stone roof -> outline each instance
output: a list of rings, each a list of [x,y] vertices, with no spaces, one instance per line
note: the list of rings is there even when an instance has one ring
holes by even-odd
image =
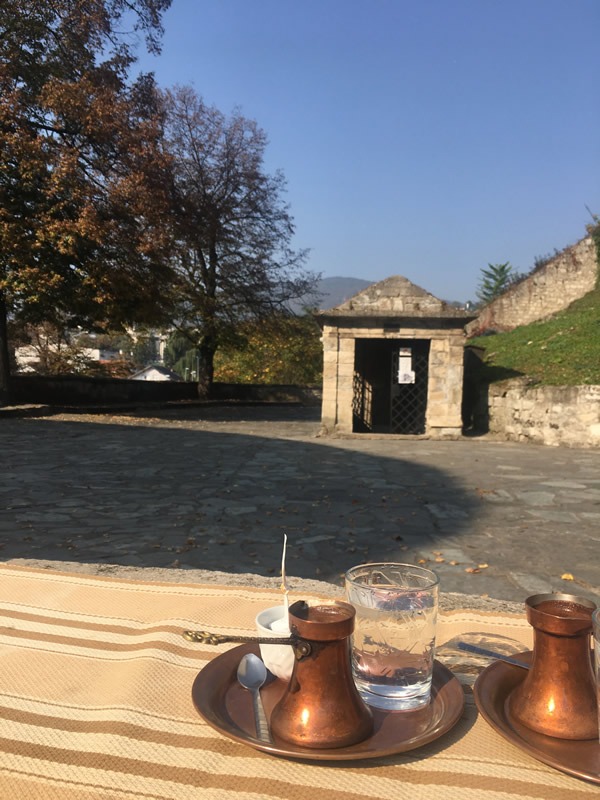
[[[417,286],[402,276],[393,276],[369,286],[341,304],[333,308],[319,312],[316,316],[326,318],[422,318],[443,319],[454,318],[462,320],[463,324],[475,318],[474,314],[455,308]]]

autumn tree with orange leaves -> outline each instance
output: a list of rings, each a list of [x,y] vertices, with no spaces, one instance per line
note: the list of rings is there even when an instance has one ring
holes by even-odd
[[[33,323],[51,322],[61,326],[115,324],[157,321],[171,277],[169,264],[170,240],[168,225],[170,160],[162,145],[163,118],[156,101],[157,91],[151,76],[140,76],[134,83],[129,80],[138,35],[143,35],[149,51],[158,52],[162,15],[172,0],[0,0],[0,404],[8,402],[10,385],[7,332],[7,318]]]

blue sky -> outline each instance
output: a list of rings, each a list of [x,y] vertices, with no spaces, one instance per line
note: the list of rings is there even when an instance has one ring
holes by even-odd
[[[600,2],[596,0],[174,0],[164,19],[165,34],[160,58],[140,52],[139,68],[154,71],[160,86],[192,85],[205,101],[228,113],[236,107],[266,130],[269,140],[265,168],[283,170],[288,182],[287,198],[296,224],[295,247],[310,248],[308,268],[325,276],[351,276],[374,281],[400,274],[444,300],[474,299],[483,266],[509,261],[518,272],[529,272],[536,258],[580,240],[590,219],[586,206],[600,216],[600,46]]]

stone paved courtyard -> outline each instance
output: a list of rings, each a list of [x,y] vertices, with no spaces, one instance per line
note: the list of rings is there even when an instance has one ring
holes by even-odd
[[[440,573],[442,590],[520,602],[531,593],[556,590],[600,598],[600,452],[478,440],[440,441],[403,438],[319,438],[319,409],[294,407],[194,407],[185,410],[159,409],[106,414],[0,415],[2,478],[0,485],[0,555],[5,561],[48,562],[59,569],[66,562],[94,564],[99,572],[112,570],[112,565],[250,573],[266,577],[279,575],[283,532],[288,534],[288,574],[338,584],[345,568],[364,561],[393,560],[428,563]]]

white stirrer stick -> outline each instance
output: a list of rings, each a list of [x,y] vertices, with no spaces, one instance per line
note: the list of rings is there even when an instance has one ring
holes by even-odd
[[[286,577],[285,566],[287,543],[287,534],[284,533],[284,538],[282,558],[281,573],[282,578],[281,589],[284,594],[284,604],[287,620],[287,616],[289,608],[289,589],[287,583]]]

